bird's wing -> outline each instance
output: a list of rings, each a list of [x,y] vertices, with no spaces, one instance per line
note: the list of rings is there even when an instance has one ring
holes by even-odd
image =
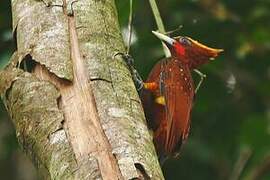
[[[167,120],[166,127],[166,141],[165,148],[168,153],[175,151],[176,146],[180,144],[181,145],[182,140],[188,133],[190,118],[190,113],[192,105],[193,97],[188,93],[184,92],[185,84],[186,83],[180,76],[180,71],[179,67],[171,64],[165,64],[161,67],[164,73],[160,78],[161,93],[165,98],[165,106],[166,122]]]
[[[165,132],[166,134],[164,138],[165,138],[165,143],[164,145],[166,150],[164,151],[171,151],[171,147],[173,146],[173,139],[174,137],[172,136],[174,132],[172,132],[173,128],[174,121],[175,106],[176,102],[175,101],[176,92],[174,90],[174,75],[175,77],[174,73],[169,73],[174,71],[174,67],[170,65],[170,62],[164,61],[161,66],[160,81],[160,88],[161,96],[163,96],[165,100],[165,107],[164,105],[165,111],[166,122],[165,125]]]

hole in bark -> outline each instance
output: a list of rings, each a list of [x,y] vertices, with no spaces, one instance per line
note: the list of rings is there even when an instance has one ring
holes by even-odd
[[[16,51],[17,49],[17,26],[16,26],[14,31],[13,34],[13,39],[15,46]]]
[[[21,62],[19,66],[19,68],[27,72],[31,73],[35,67],[37,63],[35,63],[37,62],[33,60],[31,55],[29,54],[25,56]]]
[[[57,99],[57,106],[59,110],[62,110],[63,107],[62,96],[59,96]],[[60,122],[63,130],[64,127],[65,121],[65,116],[64,119]],[[63,113],[63,115],[64,115],[64,114]]]
[[[117,154],[113,153],[112,153],[114,158],[117,160]]]
[[[57,105],[59,110],[62,110],[62,97],[60,95],[57,99]]]
[[[136,163],[134,164],[139,174],[139,178],[133,178],[135,179],[133,180],[138,179],[150,180],[150,178],[146,172],[142,164],[138,163]]]

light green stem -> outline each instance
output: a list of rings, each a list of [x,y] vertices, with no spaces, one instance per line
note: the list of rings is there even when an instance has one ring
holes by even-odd
[[[149,0],[150,5],[154,16],[155,18],[155,19],[158,29],[159,32],[165,34],[166,30],[165,32],[165,28],[160,14],[159,11],[158,7],[155,0]],[[166,57],[170,57],[171,55],[170,51],[169,50],[166,45],[162,42],[163,49]]]

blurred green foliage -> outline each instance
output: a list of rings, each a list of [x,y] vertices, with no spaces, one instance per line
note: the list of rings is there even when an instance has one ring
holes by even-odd
[[[175,34],[189,36],[213,47],[222,48],[226,51],[214,61],[202,67],[201,71],[207,74],[207,78],[200,89],[196,97],[192,114],[192,125],[190,137],[183,148],[180,159],[168,161],[163,168],[166,179],[171,180],[186,179],[190,180],[257,179],[270,179],[270,99],[270,65],[269,61],[270,53],[270,0],[240,0],[236,1],[224,0],[220,1],[216,0],[165,0],[157,2],[167,30],[172,30],[180,26],[184,27]],[[131,50],[137,69],[145,78],[155,63],[164,55],[159,40],[151,34],[151,30],[156,30],[156,25],[148,1],[134,1],[134,21],[133,25],[136,37],[132,45]],[[33,166],[29,162],[18,149],[14,130],[9,120],[3,104],[0,104],[0,176],[4,179],[37,179]],[[15,44],[12,40],[11,19],[11,12],[10,1],[2,0],[0,4],[0,68],[4,67],[15,48]],[[116,0],[121,28],[127,28],[129,9],[129,1]],[[194,74],[195,82],[198,82],[198,77]],[[262,167],[268,169],[269,171],[261,171]]]

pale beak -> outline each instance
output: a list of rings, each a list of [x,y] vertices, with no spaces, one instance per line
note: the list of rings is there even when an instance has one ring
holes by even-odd
[[[173,44],[177,41],[172,38],[170,38],[170,37],[155,31],[153,31],[151,32],[161,40],[167,44],[171,45],[172,47],[173,45]]]

